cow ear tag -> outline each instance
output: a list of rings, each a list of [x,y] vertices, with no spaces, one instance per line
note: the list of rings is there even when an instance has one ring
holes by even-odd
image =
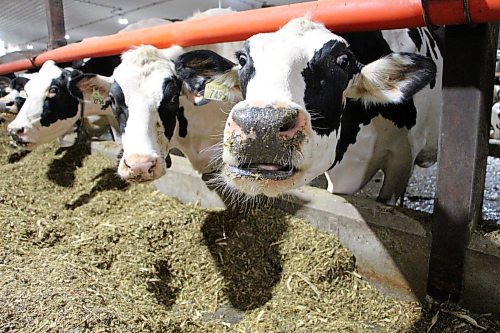
[[[227,101],[229,97],[229,89],[226,85],[213,81],[205,85],[204,96],[205,99],[221,101]]]
[[[22,90],[21,92],[20,90],[19,97],[26,99],[27,99],[28,95],[27,97],[27,94],[25,90]]]
[[[94,87],[93,90],[92,94],[90,95],[90,99],[91,103],[96,104],[103,106],[105,103],[104,99],[97,88]]]

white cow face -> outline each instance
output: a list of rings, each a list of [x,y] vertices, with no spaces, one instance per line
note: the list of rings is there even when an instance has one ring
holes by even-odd
[[[25,86],[27,97],[23,106],[14,121],[8,125],[9,134],[20,148],[31,150],[37,145],[49,142],[64,134],[75,124],[79,117],[78,112],[78,102],[68,91],[67,84],[71,75],[71,71],[59,68],[53,61],[48,61],[42,67],[37,76],[30,80]]]
[[[344,112],[362,112],[362,107],[349,107],[353,103],[360,105],[402,103],[434,79],[436,70],[433,61],[415,54],[394,53],[364,66],[358,62],[345,39],[332,33],[322,25],[301,17],[291,21],[277,32],[256,35],[247,40],[244,49],[237,54],[240,66],[238,71],[240,84],[245,100],[234,106],[228,118],[224,133],[223,169],[222,174],[226,183],[231,187],[250,195],[263,194],[269,196],[274,196],[307,183],[333,166]]]
[[[111,86],[109,94],[109,102],[119,123],[122,135],[123,154],[118,167],[118,173],[124,179],[130,182],[142,182],[154,180],[165,174],[166,168],[170,166],[169,147],[175,128],[179,111],[179,105],[180,83],[175,76],[174,65],[171,59],[161,51],[151,46],[142,46],[122,54],[122,63],[114,70],[114,81]]]
[[[52,61],[46,61],[40,70],[24,87],[27,96],[16,118],[8,126],[9,135],[13,138],[17,146],[24,149],[30,150],[41,144],[47,143],[71,131],[81,116],[80,101],[88,101],[90,97],[88,91],[97,90],[102,97],[108,95],[109,83],[96,85],[96,83],[106,82],[105,78],[92,74],[84,74],[80,71],[72,68],[63,69],[59,67]]]

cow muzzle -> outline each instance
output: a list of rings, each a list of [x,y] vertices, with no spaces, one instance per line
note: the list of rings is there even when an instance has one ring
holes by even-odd
[[[264,107],[247,106],[233,109],[226,125],[224,137],[224,151],[223,158],[225,165],[225,173],[230,177],[241,177],[253,180],[268,180],[279,181],[288,179],[294,176],[298,171],[297,167],[298,161],[301,157],[301,146],[306,136],[306,119],[305,112],[299,108],[287,107],[278,107],[269,105]]]
[[[9,123],[7,130],[9,135],[13,141],[12,143],[17,147],[23,149],[27,150],[31,150],[35,148],[35,143],[27,139],[27,129],[24,127],[20,126],[16,126],[11,123],[10,125]]]
[[[161,158],[151,156],[135,154],[132,154],[121,158],[118,169],[118,174],[125,180],[132,183],[139,183],[152,181],[158,179],[166,173],[165,168],[162,163]]]

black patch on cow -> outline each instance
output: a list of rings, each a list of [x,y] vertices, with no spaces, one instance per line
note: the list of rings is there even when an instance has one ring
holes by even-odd
[[[14,102],[18,111],[21,109],[24,104],[26,100],[25,98],[21,97],[16,97],[14,100]]]
[[[169,77],[164,80],[162,87],[163,97],[158,107],[158,112],[161,120],[164,127],[164,132],[165,136],[169,141],[172,138],[174,131],[176,123],[176,118],[179,111],[179,105],[180,83],[176,78]],[[187,120],[185,125],[187,126]],[[186,135],[187,133],[187,128],[186,129]]]
[[[349,48],[354,54],[357,60],[363,64],[367,64],[385,56],[393,52],[384,38],[381,31],[372,31],[370,32],[357,32],[341,34],[341,35],[349,44]]]
[[[416,108],[412,99],[396,105],[373,105],[366,107],[359,101],[347,99],[345,109],[342,105],[342,91],[339,87],[345,88],[346,84],[342,79],[340,83],[324,82],[317,77],[324,78],[328,70],[327,66],[315,66],[310,63],[315,62],[321,63],[321,59],[328,59],[326,50],[319,50],[303,72],[306,85],[305,102],[307,110],[312,113],[312,127],[320,135],[330,134],[334,130],[341,126],[340,135],[336,150],[336,158],[332,167],[341,161],[349,146],[355,142],[361,126],[368,125],[373,118],[380,115],[389,120],[399,127],[412,128],[416,123]],[[381,31],[372,32],[348,33],[342,35],[349,44],[349,48],[354,54],[357,61],[367,64],[391,53],[391,49],[383,37]],[[322,85],[328,86],[337,85],[326,94],[321,94]],[[324,45],[332,50],[335,41],[331,41]],[[319,67],[323,70],[312,70]],[[408,87],[409,91],[415,87]]]
[[[416,123],[417,111],[412,99],[402,104],[372,105],[365,107],[360,101],[348,99],[342,115],[341,124],[341,131],[339,140],[336,149],[336,157],[334,162],[330,169],[341,161],[350,144],[354,144],[361,127],[369,124],[374,117],[381,115],[387,119],[391,120],[397,127],[411,129]]]
[[[343,108],[342,101],[343,92],[346,88],[349,81],[357,70],[356,63],[353,55],[345,43],[334,40],[325,43],[321,49],[316,51],[312,59],[308,62],[307,66],[302,72],[306,87],[305,91],[304,100],[306,108],[310,113],[312,117],[311,123],[314,130],[320,135],[328,135],[334,130],[338,131],[340,125],[341,113]],[[340,57],[347,57],[348,64],[345,67],[338,64]]]
[[[50,98],[45,98],[42,108],[42,112],[40,121],[41,125],[47,127],[60,120],[71,118],[76,116],[78,111],[78,102],[70,93],[67,88],[67,84],[70,76],[70,72],[64,69],[58,78],[52,80],[49,89],[53,88],[58,90],[54,97]]]
[[[128,106],[126,105],[124,95],[121,87],[115,80],[110,87],[109,96],[110,102],[112,109],[112,111],[119,125],[120,131],[122,135],[124,133],[129,114]]]
[[[188,132],[187,129],[188,125],[188,121],[185,116],[184,113],[184,109],[183,107],[179,107],[177,114],[177,118],[179,125],[179,136],[183,138],[185,138],[186,137]]]
[[[92,73],[101,75],[106,76],[111,76],[115,68],[121,63],[121,59],[119,55],[112,56],[108,56],[102,57],[92,58],[87,61],[80,61],[72,66],[84,73]]]
[[[430,45],[429,45],[432,52],[434,56],[434,59],[437,59],[438,56],[436,50],[435,51],[436,45],[436,44],[433,37],[426,28],[425,30],[423,30],[425,34]]]
[[[409,37],[410,37],[416,46],[418,51],[420,51],[422,46],[422,38],[420,34],[420,32],[418,28],[413,28],[408,30]]]
[[[246,56],[246,64],[239,69],[239,75],[241,92],[244,99],[246,98],[246,92],[248,83],[255,75],[255,70],[254,63],[252,57],[250,53],[249,41],[246,41],[244,45],[244,49],[236,53],[237,58],[242,54]]]
[[[175,62],[175,68],[177,76],[186,84],[187,84],[190,90],[201,95],[204,92],[205,84],[209,81],[216,75],[225,73],[231,70],[235,65],[235,64],[214,52],[209,50],[196,50],[194,51],[186,52],[178,57]]]
[[[25,84],[29,81],[29,79],[24,77],[17,77],[11,81],[9,85],[9,86],[12,90],[16,90],[20,92],[25,89],[24,88]]]

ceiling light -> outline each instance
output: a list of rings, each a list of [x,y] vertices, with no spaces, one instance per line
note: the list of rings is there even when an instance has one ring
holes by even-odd
[[[68,34],[67,34],[63,37],[67,40],[71,39],[70,38],[70,35]]]
[[[121,25],[127,25],[129,21],[128,20],[126,17],[121,17],[118,19],[118,23]]]
[[[30,50],[34,48],[32,44],[27,44],[26,49]]]

